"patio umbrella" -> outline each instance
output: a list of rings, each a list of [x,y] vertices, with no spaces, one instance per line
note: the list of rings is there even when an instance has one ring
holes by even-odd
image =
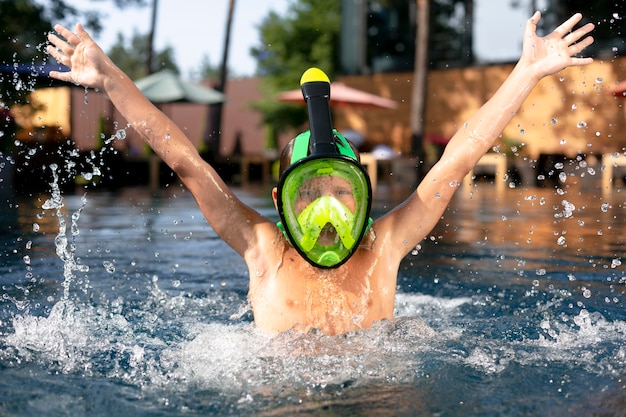
[[[224,94],[216,90],[197,84],[182,80],[177,74],[170,70],[162,70],[135,81],[136,85],[143,94],[151,101],[155,103],[190,102],[190,103],[213,104],[224,102],[225,98]]]
[[[617,97],[626,98],[626,80],[619,82],[619,83],[608,88],[608,92],[613,95]]]
[[[361,107],[376,107],[392,109],[396,109],[398,105],[395,101],[389,99],[347,86],[339,82],[331,83],[330,105],[347,105]],[[301,89],[297,89],[279,93],[276,97],[277,101],[299,104],[305,104]]]

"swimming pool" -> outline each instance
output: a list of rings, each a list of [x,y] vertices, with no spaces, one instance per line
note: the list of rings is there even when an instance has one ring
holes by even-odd
[[[255,330],[246,300],[248,274],[244,263],[207,225],[190,194],[177,184],[160,191],[157,197],[144,188],[127,188],[114,193],[95,191],[65,195],[15,196],[12,204],[1,208],[2,238],[0,333],[0,415],[57,415],[362,415],[505,416],[620,415],[626,414],[626,330],[624,252],[624,197],[620,191],[605,199],[592,182],[579,178],[557,189],[527,188],[509,189],[500,195],[489,184],[478,184],[471,194],[461,189],[434,232],[404,260],[399,274],[395,321],[382,323],[369,330],[330,338],[314,331],[306,335],[287,333],[272,337]],[[236,188],[238,196],[269,216],[277,218],[267,188]],[[375,216],[400,201],[409,190],[381,184],[374,207]]]

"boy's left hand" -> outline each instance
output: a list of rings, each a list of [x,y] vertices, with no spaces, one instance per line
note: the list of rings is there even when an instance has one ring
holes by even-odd
[[[537,24],[541,17],[541,13],[537,11],[527,22],[524,35],[522,55],[519,63],[530,66],[538,79],[557,72],[569,66],[580,66],[589,64],[593,62],[593,58],[584,58],[574,57],[595,41],[591,36],[584,37],[594,29],[594,24],[589,23],[571,32],[572,28],[582,19],[582,15],[578,12],[545,37],[539,37],[536,33]]]

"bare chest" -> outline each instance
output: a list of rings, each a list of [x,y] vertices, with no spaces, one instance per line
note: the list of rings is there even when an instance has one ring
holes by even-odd
[[[345,264],[338,268],[330,269],[320,269],[311,266],[294,251],[286,251],[280,267],[272,274],[263,277],[251,286],[249,295],[257,326],[272,331],[283,331],[294,327],[317,328],[328,334],[335,334],[370,327],[373,321],[393,317],[393,293],[390,302],[389,293],[390,289],[386,289],[375,259],[367,256],[354,256]]]

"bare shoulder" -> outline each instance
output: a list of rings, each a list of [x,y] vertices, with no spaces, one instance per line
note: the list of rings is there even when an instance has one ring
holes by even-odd
[[[428,232],[432,227],[429,223],[426,208],[420,201],[419,193],[414,192],[409,198],[375,221],[372,226],[372,231],[375,237],[375,241],[372,246],[379,251],[379,256],[394,262],[399,265],[402,258],[412,250],[415,246]]]

